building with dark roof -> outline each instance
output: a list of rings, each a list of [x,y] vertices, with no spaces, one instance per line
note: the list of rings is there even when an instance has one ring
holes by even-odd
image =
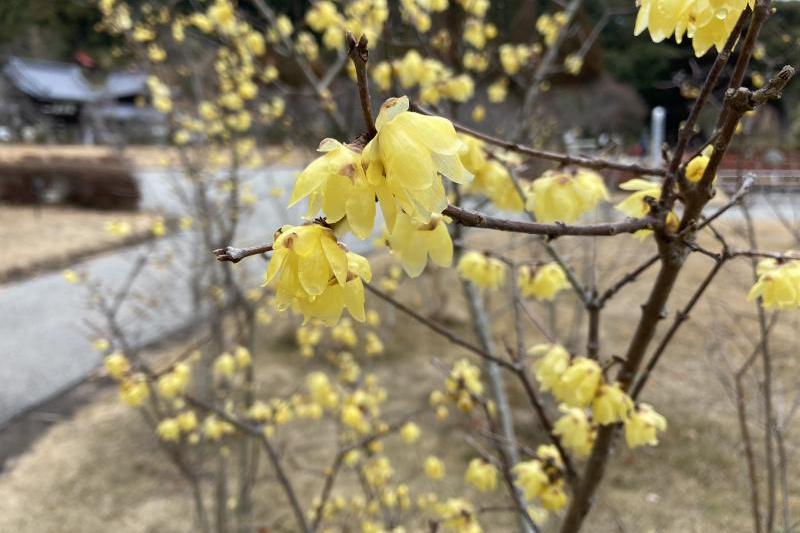
[[[10,57],[3,68],[0,83],[0,127],[5,127],[11,137],[33,140],[92,144],[96,142],[113,143],[123,141],[120,137],[132,134],[140,141],[152,136],[161,137],[164,130],[164,116],[146,104],[149,99],[146,74],[139,72],[116,72],[109,75],[102,86],[96,88],[86,79],[79,65],[50,61]]]

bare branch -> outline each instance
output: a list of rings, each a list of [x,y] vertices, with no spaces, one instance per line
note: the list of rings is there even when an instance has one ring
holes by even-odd
[[[655,217],[645,217],[637,219],[628,219],[622,222],[587,225],[569,225],[561,223],[546,224],[542,223],[521,221],[493,217],[452,205],[449,205],[442,213],[458,223],[465,226],[528,234],[540,235],[551,238],[562,236],[612,236],[624,233],[632,233],[644,229],[655,229],[660,223]]]
[[[456,130],[498,147],[534,158],[543,159],[557,162],[567,165],[574,165],[597,170],[607,169],[627,172],[638,175],[647,175],[662,176],[666,175],[666,171],[660,168],[646,167],[641,165],[622,163],[600,158],[585,156],[572,156],[562,153],[537,149],[510,141],[504,140],[473,129],[451,120]],[[424,108],[417,104],[412,104],[412,110],[426,115],[437,116],[437,114]]]
[[[368,41],[366,35],[362,35],[357,43],[351,32],[347,32],[347,38],[348,54],[352,61],[355,68],[360,102],[365,123],[367,130],[367,140],[372,139],[377,133],[372,113],[367,72],[367,66],[369,53],[368,48]]]
[[[371,292],[396,308],[445,338],[451,342],[468,350],[482,358],[493,362],[512,371],[516,371],[517,365],[506,360],[492,355],[466,341],[455,335],[445,327],[423,316],[372,285],[364,283],[364,286]]]
[[[273,251],[273,244],[269,244],[267,245],[257,246],[245,248],[238,248],[231,246],[213,250],[212,253],[216,255],[217,260],[221,262],[230,262],[237,263],[243,259],[250,256],[264,254]]]

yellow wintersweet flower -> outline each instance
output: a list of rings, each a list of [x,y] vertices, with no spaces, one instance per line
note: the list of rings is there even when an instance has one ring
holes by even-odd
[[[598,388],[591,405],[593,422],[600,425],[604,425],[613,424],[625,420],[633,408],[633,401],[621,388],[619,384],[610,385],[603,383]]]
[[[265,276],[265,284],[275,289],[275,304],[277,309],[284,310],[291,307],[302,312],[306,320],[317,318],[329,325],[335,324],[345,308],[356,320],[365,321],[363,280],[371,281],[371,269],[366,259],[354,253],[346,251],[337,241],[331,229],[315,224],[302,226],[285,226],[280,229],[273,244],[274,252]]]
[[[188,433],[197,428],[198,422],[196,415],[194,411],[186,411],[181,413],[175,418],[179,427],[181,432]]]
[[[524,202],[516,188],[509,172],[505,165],[499,161],[487,158],[484,151],[484,146],[482,142],[472,137],[464,135],[460,137],[466,146],[461,150],[460,158],[465,168],[474,175],[473,182],[465,189],[471,192],[475,192],[485,195],[499,209],[515,212],[521,212],[524,207]]]
[[[695,157],[687,163],[685,170],[685,176],[687,180],[693,183],[697,183],[701,180],[710,161],[710,157],[713,152],[713,146],[709,145],[703,150],[701,154]]]
[[[364,476],[369,486],[377,488],[385,486],[394,474],[394,471],[388,458],[384,456],[377,456],[368,461],[364,466],[363,469]]]
[[[184,393],[188,385],[191,372],[189,365],[185,363],[178,363],[174,369],[160,376],[156,384],[159,395],[164,398],[170,399],[175,397]]]
[[[225,378],[230,379],[234,376],[236,368],[236,364],[235,360],[231,354],[225,352],[217,357],[214,362],[214,373]]]
[[[418,277],[425,268],[428,258],[435,264],[442,267],[451,266],[453,254],[453,244],[444,219],[439,215],[433,214],[428,222],[417,223],[402,211],[395,216],[394,230],[386,237],[393,254],[397,255],[402,264],[403,270],[411,277]]]
[[[583,58],[578,54],[568,54],[564,60],[564,67],[567,72],[572,75],[578,75],[583,67]]]
[[[482,122],[486,115],[486,110],[484,106],[479,104],[474,107],[471,115],[472,119],[476,122]]]
[[[563,481],[547,486],[539,495],[540,500],[543,507],[548,510],[555,511],[559,510],[566,506],[568,501],[566,493],[563,487]]]
[[[179,440],[180,436],[180,427],[176,419],[172,418],[165,418],[159,422],[156,431],[160,439],[169,442],[175,442]]]
[[[451,395],[463,390],[474,395],[481,395],[483,392],[483,385],[481,381],[481,374],[479,368],[466,359],[461,359],[454,364],[450,374],[445,383],[446,389]]]
[[[382,354],[384,351],[384,346],[380,338],[373,332],[368,332],[365,336],[365,343],[364,350],[367,356],[374,356]]]
[[[487,89],[487,94],[488,98],[491,103],[497,103],[505,101],[508,91],[508,78],[500,78],[489,86]]]
[[[420,436],[421,431],[418,425],[413,422],[408,422],[404,424],[400,430],[400,436],[404,443],[408,444],[412,444],[418,440]]]
[[[389,230],[393,231],[398,211],[402,210],[417,221],[424,223],[430,221],[432,213],[441,213],[448,204],[440,174],[455,182],[464,184],[472,180],[472,176],[460,162],[459,153],[463,146],[452,124],[444,118],[428,116],[408,111],[409,105],[408,97],[388,99],[382,106],[376,121],[377,135],[367,144],[362,153],[362,160],[369,183],[374,186]]]
[[[576,357],[562,375],[559,381],[554,384],[553,393],[557,399],[572,407],[586,407],[592,402],[602,381],[602,371],[597,361],[583,357]]]
[[[124,354],[118,351],[110,354],[104,358],[104,366],[109,375],[116,380],[119,381],[123,379],[130,369],[130,363]]]
[[[106,224],[105,228],[108,233],[116,237],[123,238],[129,236],[132,232],[132,227],[130,222],[124,221],[111,221]]]
[[[540,461],[537,460],[521,461],[513,467],[512,471],[516,478],[516,483],[518,487],[522,489],[525,499],[531,501],[538,497],[545,488],[549,482],[549,477],[545,472]]]
[[[625,435],[627,444],[630,449],[644,445],[649,445],[654,446],[658,444],[657,431],[665,431],[667,427],[667,422],[665,418],[654,410],[649,404],[640,404],[632,411],[630,415],[625,421]]]
[[[424,472],[427,477],[432,480],[441,480],[445,474],[445,467],[443,462],[437,457],[432,455],[427,457],[424,463]]]
[[[634,178],[619,185],[620,189],[627,191],[632,191],[634,192],[621,202],[615,205],[614,208],[630,217],[639,218],[644,216],[650,212],[650,206],[646,198],[650,198],[654,200],[659,200],[661,193],[661,184],[643,179],[639,178]]]
[[[234,358],[237,368],[245,368],[249,366],[252,362],[252,357],[250,351],[246,347],[242,346],[237,346],[234,352]]]
[[[313,372],[306,377],[306,385],[314,402],[326,409],[334,409],[338,403],[339,396],[331,384],[327,376],[321,372]]]
[[[202,430],[204,436],[211,441],[217,441],[227,434],[235,432],[233,426],[227,422],[220,420],[214,415],[210,415],[204,419]]]
[[[758,264],[758,279],[749,292],[748,297],[749,302],[761,297],[764,309],[783,309],[800,307],[800,261],[794,260],[781,264],[772,259],[765,259]]]
[[[570,362],[570,355],[563,346],[556,344],[539,344],[529,349],[528,353],[536,357],[540,357],[533,365],[536,379],[540,385],[541,390],[545,392],[554,388],[559,384],[561,377],[569,366]]]
[[[542,222],[554,222],[559,221],[567,223],[575,222],[579,217],[595,208],[600,201],[608,199],[608,192],[601,176],[595,172],[585,169],[578,169],[574,171],[563,171],[549,170],[530,184],[527,191],[528,195],[526,209],[533,212],[538,220]]]
[[[489,492],[496,489],[498,473],[496,468],[490,463],[481,458],[476,458],[471,460],[465,473],[464,478],[466,482],[482,492]]]
[[[73,284],[78,284],[81,280],[81,276],[75,271],[71,269],[67,269],[62,272],[63,279],[68,283]]]
[[[559,436],[562,444],[571,450],[579,457],[585,457],[589,455],[594,441],[595,434],[583,409],[572,407],[567,407],[563,405],[559,409],[565,414],[553,424],[553,433]]]
[[[121,401],[126,404],[133,407],[141,405],[149,396],[149,390],[144,374],[136,374],[121,382],[119,390],[119,396]]]
[[[639,9],[633,34],[638,35],[648,28],[653,42],[659,42],[674,35],[679,44],[685,35],[691,39],[695,53],[699,57],[714,45],[718,51],[722,48],[741,14],[746,8],[754,6],[754,0],[717,0],[710,2],[695,0],[642,0],[638,5]]]
[[[540,300],[552,301],[558,292],[569,287],[570,285],[563,269],[557,263],[550,263],[537,267],[524,265],[519,268],[517,283],[523,297],[533,297]]]
[[[346,218],[348,225],[359,238],[365,239],[372,233],[376,211],[375,204],[375,188],[368,183],[361,164],[361,157],[359,153],[333,139],[324,139],[317,150],[325,154],[312,162],[298,177],[288,207],[293,206],[305,197],[309,197],[307,216],[311,217],[322,209],[328,223],[335,223]]]
[[[384,61],[375,65],[371,70],[371,75],[373,80],[379,89],[383,91],[390,91],[392,84],[392,67],[388,62]]]
[[[469,281],[481,289],[497,290],[504,284],[506,275],[506,265],[501,260],[476,251],[468,251],[460,259],[457,266],[457,271],[461,278]]]
[[[441,521],[444,531],[456,533],[480,533],[483,531],[477,520],[477,516],[474,509],[470,503],[461,498],[451,498],[443,502],[435,505],[435,510],[436,514]]]
[[[340,417],[341,421],[344,425],[353,429],[359,433],[362,434],[369,432],[370,427],[360,406],[353,404],[343,406]]]

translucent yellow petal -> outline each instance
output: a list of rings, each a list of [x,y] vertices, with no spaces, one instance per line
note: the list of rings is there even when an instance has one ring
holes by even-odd
[[[428,188],[436,175],[436,167],[429,151],[416,142],[413,136],[413,132],[408,132],[400,128],[396,128],[392,125],[382,130],[379,147],[381,157],[388,181],[396,184],[405,188],[418,190]]]
[[[327,221],[332,223],[336,222],[344,217],[346,213],[346,204],[352,193],[353,188],[353,184],[350,178],[340,175],[331,175],[328,179],[326,184],[322,208]]]
[[[427,116],[412,112],[398,114],[392,125],[402,127],[410,131],[414,131],[417,141],[431,151],[444,155],[457,155],[463,148],[462,141],[459,140],[453,125],[449,120],[441,117]]]
[[[346,209],[348,222],[354,234],[361,239],[365,239],[369,237],[373,230],[376,211],[375,202],[375,193],[371,188],[365,187],[357,187],[353,189],[350,197],[347,202]]]
[[[393,98],[387,99],[381,107],[375,124],[378,131],[380,132],[385,124],[400,114],[407,111],[409,107],[409,101],[407,96],[403,96],[398,98]]]
[[[430,234],[428,242],[428,248],[431,260],[435,264],[442,267],[448,267],[452,264],[453,256],[453,242],[445,224],[441,221],[437,226]]]
[[[365,311],[364,307],[365,303],[364,287],[360,278],[355,278],[347,283],[343,288],[343,294],[345,305],[347,309],[353,318],[360,322],[365,322]]]
[[[298,258],[298,270],[299,280],[304,291],[310,295],[317,296],[323,293],[328,286],[328,283],[331,276],[331,270],[327,259],[320,244],[313,252],[306,256]]]
[[[322,238],[321,243],[325,256],[336,279],[341,286],[347,281],[348,267],[348,263],[347,254],[335,239],[330,239]]]

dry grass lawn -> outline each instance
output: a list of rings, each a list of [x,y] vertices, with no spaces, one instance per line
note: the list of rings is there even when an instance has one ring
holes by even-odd
[[[744,298],[752,277],[746,260],[726,267],[667,352],[643,396],[668,418],[670,424],[658,447],[629,451],[622,445],[616,447],[597,504],[587,520],[587,531],[603,533],[622,532],[699,533],[752,531],[745,468],[730,385],[732,373],[750,353],[758,337],[753,308]],[[0,477],[0,530],[18,533],[63,532],[99,533],[192,532],[190,496],[177,471],[160,455],[154,435],[149,434],[136,411],[120,406],[110,388],[70,419],[56,424]],[[388,351],[380,360],[364,363],[386,384],[390,397],[387,420],[425,405],[428,392],[441,384],[441,374],[429,361],[433,356],[448,362],[469,355],[404,317],[373,301],[384,318],[384,338]],[[431,488],[419,471],[425,455],[436,452],[445,460],[449,474],[440,493],[463,494],[462,470],[473,453],[464,440],[466,420],[458,415],[438,424],[428,413],[422,421],[425,438],[418,447],[408,448],[389,438],[387,448],[400,478],[410,483],[414,494]],[[292,346],[285,319],[260,334],[257,358],[259,396],[288,394],[306,371],[323,363],[300,359]],[[286,445],[286,461],[298,481],[300,495],[307,504],[318,491],[319,476],[300,465],[322,466],[331,456],[331,430],[298,422],[278,431],[279,442]],[[461,335],[471,338],[458,289],[451,272],[438,272],[416,281],[406,281],[401,289],[402,298],[427,314],[445,317]],[[797,320],[787,313],[776,325],[772,341],[776,369],[775,398],[779,418],[789,411],[800,377],[800,361],[797,356]],[[601,351],[604,358],[623,353],[653,271],[625,289],[603,314]],[[622,235],[598,255],[598,279],[602,288],[653,246]],[[259,525],[292,524],[267,467],[262,466],[256,508]],[[681,277],[669,310],[671,317],[712,265],[707,257],[693,256]],[[800,435],[787,426],[790,517],[800,518],[800,481],[797,477]],[[520,440],[533,447],[544,439],[519,390],[512,386],[512,399]],[[578,352],[583,348],[583,328],[573,335],[575,320],[572,297],[564,297],[552,322],[562,339],[575,338]],[[498,346],[515,345],[511,312],[500,297],[491,299]],[[763,437],[760,409],[754,400],[757,389],[755,377],[747,380],[751,431],[760,445]],[[778,226],[766,225],[761,234],[764,248],[784,249],[792,244]],[[575,240],[563,239],[556,243],[575,265],[592,254],[591,247],[577,246]],[[508,521],[492,513],[482,518],[485,532],[511,531]],[[527,346],[543,340],[532,327],[527,327]],[[342,492],[351,493],[354,480],[344,475]],[[479,239],[482,246],[497,245],[498,239]],[[531,305],[545,317],[549,314],[547,306]],[[727,231],[741,231],[735,224],[727,224]]]
[[[0,209],[0,249],[4,250],[0,258],[0,282],[27,276],[45,270],[66,267],[80,258],[113,248],[126,243],[139,241],[147,237],[156,215],[147,213],[98,211],[56,206],[39,207],[2,205]],[[124,238],[112,235],[105,229],[109,222],[125,222],[131,224],[131,234]]]

